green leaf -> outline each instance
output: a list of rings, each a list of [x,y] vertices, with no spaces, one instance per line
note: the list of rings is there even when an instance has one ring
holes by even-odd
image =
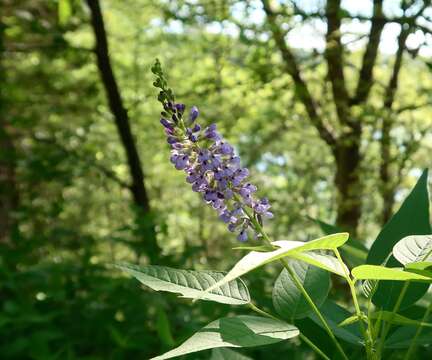
[[[273,289],[272,296],[274,306],[279,315],[288,320],[297,319],[306,317],[313,312],[309,304],[305,299],[303,295],[297,288],[286,269],[283,269],[276,281]],[[305,289],[318,307],[326,300],[330,289],[330,277],[329,273],[311,265],[300,261],[289,260],[292,269],[297,275]]]
[[[391,312],[392,311],[379,311],[372,314],[371,313],[371,317],[374,319],[382,318],[380,319],[390,323],[398,325],[415,326],[432,327],[432,323],[424,323],[420,321],[411,319],[399,314]]]
[[[427,184],[428,171],[426,169],[419,179],[415,187],[405,200],[397,212],[384,227],[372,245],[367,258],[367,264],[382,265],[391,253],[393,248],[399,240],[410,235],[422,235],[431,233],[429,209],[429,198]],[[395,304],[402,288],[403,284],[395,282],[389,282],[379,283],[372,300],[374,304],[387,310],[391,310]],[[412,304],[422,297],[427,290],[428,286],[423,284],[411,284],[402,302],[401,309],[405,308]],[[397,267],[401,265],[392,255],[385,264],[388,267]]]
[[[308,251],[310,252],[298,253],[294,253],[289,257],[291,258],[303,261],[317,267],[322,269],[333,273],[346,278],[346,274],[349,274],[349,271],[345,264],[341,264],[336,257],[326,254],[321,254],[316,252]]]
[[[396,329],[387,339],[385,343],[385,347],[391,349],[399,349],[408,348],[412,344],[417,328],[412,326],[404,326]],[[432,343],[432,330],[426,329],[416,338],[415,344],[419,345],[427,345]]]
[[[358,324],[354,323],[343,327],[338,326],[342,321],[351,316],[351,314],[345,309],[328,299],[327,299],[321,307],[319,308],[335,336],[343,340],[348,342],[359,346],[363,346],[363,339]],[[322,323],[315,314],[309,316],[318,326],[323,327]]]
[[[405,268],[407,271],[411,271],[415,272],[415,270],[429,270],[429,272],[432,271],[432,262],[430,261],[424,261],[426,262],[421,262],[411,263],[406,265]]]
[[[212,350],[212,354],[211,355],[210,360],[253,360],[253,359],[245,355],[239,353],[235,351],[228,348],[217,348]]]
[[[413,235],[405,237],[398,242],[396,244],[393,248],[393,255],[401,264],[406,265],[410,263],[430,261],[432,260],[432,235]]]
[[[203,292],[207,287],[217,283],[224,278],[224,273],[215,271],[197,271],[177,269],[161,266],[149,265],[141,267],[129,264],[118,264],[117,267],[138,279],[140,282],[154,290],[171,292],[180,294],[185,298],[209,300],[226,304],[237,305],[246,304],[250,302],[250,297],[249,292],[244,282],[240,279],[235,280],[216,287],[210,292]]]
[[[403,268],[389,268],[381,266],[375,265],[360,265],[352,270],[353,277],[357,280],[383,280],[406,281],[427,282],[431,282],[432,279],[426,276],[410,272],[404,271]]]
[[[282,240],[273,242],[271,243],[279,248],[277,250],[266,252],[262,252],[252,251],[239,260],[222,280],[211,286],[205,291],[208,292],[229,282],[259,267],[271,262],[281,259],[281,258],[308,251],[315,250],[332,250],[342,245],[347,241],[349,234],[347,233],[338,233],[307,242],[291,241]]]
[[[58,5],[58,20],[60,25],[66,25],[68,21],[72,14],[72,8],[70,0],[59,0]]]
[[[163,360],[208,349],[212,349],[222,347],[233,347],[235,348],[261,346],[275,343],[295,337],[299,335],[299,330],[293,325],[288,324],[284,322],[262,317],[242,315],[228,318],[222,318],[212,322],[200,330],[178,347],[160,356],[153,358],[153,360]]]
[[[368,254],[368,250],[364,244],[358,240],[352,237],[350,237],[346,243],[339,249],[342,254],[352,266],[356,266],[364,263],[366,260]],[[307,217],[312,221],[319,225],[322,231],[326,234],[330,234],[335,233],[342,232],[342,229],[336,226],[311,217]]]

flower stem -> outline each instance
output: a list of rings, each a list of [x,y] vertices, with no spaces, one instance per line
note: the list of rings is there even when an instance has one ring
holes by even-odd
[[[318,354],[324,359],[326,360],[330,360],[330,358],[320,349],[308,338],[303,334],[300,331],[299,335],[300,339],[306,343],[308,345]],[[272,319],[275,320],[280,321],[279,319],[272,315],[260,309],[255,305],[253,303],[249,303],[249,305],[250,309],[258,313],[259,314]]]
[[[416,332],[414,337],[411,341],[410,347],[409,348],[404,358],[404,360],[409,360],[412,356],[416,348],[416,341],[422,331],[423,327],[423,323],[425,323],[426,322],[428,317],[432,310],[432,301],[426,310],[419,326]]]
[[[280,261],[285,268],[288,272],[296,287],[302,294],[308,303],[311,308],[323,325],[325,330],[333,342],[343,358],[343,359],[348,360],[348,358],[344,351],[342,347],[336,338],[327,322],[324,317],[315,304],[302,284],[300,280],[296,274],[285,259],[280,259]],[[254,226],[257,231],[261,234],[266,242],[271,246],[271,241],[260,224],[250,212],[245,208],[242,209],[246,214]]]

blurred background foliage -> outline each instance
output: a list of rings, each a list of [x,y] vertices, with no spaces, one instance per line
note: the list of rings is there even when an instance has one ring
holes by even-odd
[[[125,278],[107,264],[117,261],[148,263],[151,258],[147,244],[153,230],[161,251],[156,255],[161,264],[188,268],[227,269],[240,255],[234,237],[184,181],[184,175],[174,169],[168,161],[169,150],[159,123],[159,109],[150,68],[157,56],[161,61],[179,101],[200,107],[204,125],[214,122],[241,155],[262,195],[269,196],[276,217],[267,224],[268,233],[276,239],[307,240],[322,233],[309,217],[341,225],[367,245],[417,180],[422,168],[431,167],[432,135],[432,80],[430,8],[428,1],[383,1],[383,27],[367,100],[361,102],[348,98],[351,119],[362,127],[360,136],[349,120],[341,118],[333,89],[335,83],[326,49],[326,1],[262,1],[270,7],[265,12],[260,1],[213,0],[143,0],[101,0],[111,63],[134,139],[143,171],[149,211],[133,199],[130,170],[94,53],[95,40],[88,3],[80,0],[1,0],[0,21],[0,357],[6,359],[106,359],[147,358],[168,349],[211,320],[234,310],[202,302],[191,307],[188,302],[142,290],[135,281]],[[355,95],[369,37],[373,2],[344,1],[338,15],[343,19],[340,34],[346,90]],[[304,103],[300,87],[292,75],[274,31],[280,29],[323,120],[336,138],[354,140],[362,159],[352,173],[358,178],[345,195],[335,182],[335,173],[343,170],[342,161],[318,130]],[[303,359],[312,356],[308,349],[284,342],[271,348],[247,351],[252,358],[276,359],[282,356]],[[248,276],[252,294],[262,306],[271,308],[269,279],[278,269],[271,267]],[[385,103],[399,48],[403,60],[390,108]],[[353,202],[358,218],[346,218],[340,204]],[[401,29],[409,29],[401,49]],[[335,287],[334,296],[343,298],[343,289]],[[210,358],[209,352],[190,357]]]

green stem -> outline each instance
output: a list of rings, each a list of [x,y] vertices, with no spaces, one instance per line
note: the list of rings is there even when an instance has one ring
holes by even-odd
[[[363,314],[360,308],[357,296],[354,282],[351,278],[350,274],[344,263],[338,250],[339,249],[333,249],[334,252],[340,264],[343,269],[345,274],[345,278],[349,286],[353,301],[357,317],[359,318],[360,326],[363,336],[365,342],[367,357],[369,359],[373,359],[373,352],[372,345],[373,343],[370,332],[365,327],[363,321]]]
[[[274,320],[280,321],[281,320],[272,315],[268,313],[263,310],[259,309],[257,306],[252,303],[250,303],[248,304],[250,309],[266,317],[270,318]]]
[[[330,360],[330,358],[323,352],[308,338],[304,335],[305,334],[300,333],[299,336],[303,342],[304,341],[307,344],[318,354],[324,359],[326,360]]]
[[[330,360],[331,359],[308,338],[303,334],[299,332],[299,336],[302,341],[303,341],[308,345],[318,354],[324,359],[326,360]],[[255,305],[253,303],[249,303],[249,305],[250,309],[258,313],[259,314],[272,319],[275,320],[280,321],[279,319],[272,315],[260,309]]]
[[[422,319],[421,322],[420,326],[418,327],[414,337],[411,342],[410,346],[404,358],[404,360],[409,360],[413,354],[416,348],[416,341],[422,331],[423,327],[423,322],[424,324],[427,320],[432,310],[432,301],[426,310]]]
[[[323,325],[325,330],[333,342],[343,358],[346,360],[348,360],[348,358],[344,351],[342,347],[336,338],[327,322],[324,317],[303,286],[300,280],[285,259],[280,259],[280,261],[285,268],[288,272],[296,287],[302,294],[306,300],[313,311],[317,316]],[[271,245],[271,240],[265,232],[262,227],[252,214],[245,208],[242,209],[246,214],[254,226],[256,230],[260,233],[268,244]]]
[[[394,307],[392,311],[392,315],[389,320],[383,327],[379,345],[377,353],[378,354],[378,358],[381,358],[384,347],[385,340],[392,325],[391,322],[392,321],[394,316],[399,310],[401,304],[409,286],[410,282],[408,280],[404,285],[401,291]]]

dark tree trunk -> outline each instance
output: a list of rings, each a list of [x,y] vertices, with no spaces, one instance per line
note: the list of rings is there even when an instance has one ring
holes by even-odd
[[[361,203],[361,184],[359,176],[359,171],[361,159],[360,148],[360,133],[354,132],[345,138],[340,140],[336,146],[334,152],[336,163],[336,174],[334,179],[337,191],[337,217],[336,224],[342,229],[348,231],[355,237],[362,212]]]
[[[135,142],[132,133],[128,114],[123,104],[123,101],[113,71],[110,60],[107,37],[103,18],[99,2],[98,0],[86,0],[91,12],[91,22],[96,41],[96,46],[95,50],[97,58],[97,62],[102,81],[106,92],[110,109],[114,117],[115,123],[123,146],[126,153],[129,169],[132,181],[130,188],[135,203],[141,210],[146,220],[145,222],[139,221],[138,223],[146,223],[147,243],[146,252],[152,262],[158,259],[160,251],[156,241],[154,225],[152,218],[148,195],[144,183],[144,174]]]

